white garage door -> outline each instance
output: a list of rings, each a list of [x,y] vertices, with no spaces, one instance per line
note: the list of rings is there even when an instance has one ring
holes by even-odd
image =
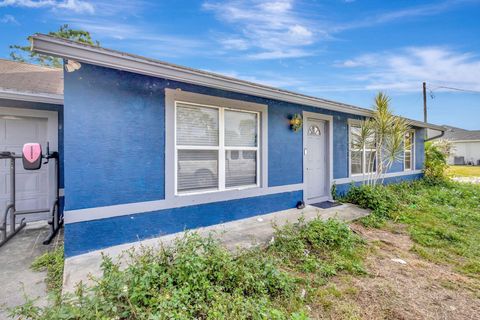
[[[0,149],[3,151],[11,151],[20,154],[24,143],[33,142],[40,142],[44,151],[46,147],[47,137],[47,126],[48,122],[47,118],[39,118],[18,116],[4,115],[0,114]],[[49,208],[49,179],[47,166],[43,165],[40,170],[30,171],[23,170],[21,159],[16,159],[16,204],[17,210],[36,209]],[[10,160],[0,160],[0,210],[2,217],[6,206],[10,198],[10,176],[9,172]],[[27,221],[38,220],[47,217],[47,213],[42,213],[24,216]]]

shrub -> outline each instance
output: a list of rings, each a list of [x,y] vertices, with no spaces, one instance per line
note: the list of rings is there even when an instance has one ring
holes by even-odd
[[[296,280],[286,272],[280,270],[274,260],[257,251],[247,251],[234,256],[223,248],[212,238],[202,238],[195,234],[190,234],[179,240],[171,247],[164,247],[159,250],[145,249],[138,251],[129,251],[125,254],[128,261],[127,267],[123,269],[109,257],[104,257],[102,265],[103,276],[90,288],[80,286],[74,294],[63,296],[61,302],[48,307],[41,308],[28,303],[13,310],[11,315],[33,319],[247,319],[285,319],[293,312],[300,311],[299,296],[296,292]]]
[[[361,238],[355,235],[345,223],[330,219],[326,221],[316,219],[308,223],[299,222],[295,224],[290,224],[276,231],[274,243],[269,247],[269,251],[275,255],[288,266],[304,272],[314,272],[319,273],[323,276],[331,276],[342,270],[357,273],[363,273],[361,254],[362,242]]]
[[[425,142],[425,166],[424,173],[425,179],[429,182],[435,184],[444,181],[445,177],[445,172],[448,167],[447,162],[448,150],[450,149],[443,144],[440,145],[433,142]]]
[[[395,194],[386,187],[382,185],[373,186],[367,185],[363,185],[359,186],[352,186],[349,190],[344,200],[358,205],[363,208],[372,210],[371,214],[360,221],[367,226],[377,227],[383,224],[388,218],[393,218],[392,213],[399,209],[399,201]]]
[[[37,307],[32,300],[10,311],[12,317],[23,319],[154,319],[287,319],[308,320],[305,304],[311,299],[309,291],[317,285],[317,275],[321,276],[320,281],[343,270],[348,272],[363,273],[362,257],[363,241],[349,229],[346,224],[333,220],[324,221],[317,219],[308,223],[300,222],[276,230],[274,242],[267,247],[241,251],[234,255],[222,247],[219,242],[211,237],[203,238],[194,233],[176,241],[172,246],[156,249],[148,248],[126,251],[121,259],[127,263],[123,266],[104,255],[102,264],[103,276],[95,280],[94,286],[88,287],[79,284],[75,293],[55,296],[54,304],[44,307]],[[298,272],[291,272],[293,267],[296,271],[313,273],[313,277],[304,277]]]

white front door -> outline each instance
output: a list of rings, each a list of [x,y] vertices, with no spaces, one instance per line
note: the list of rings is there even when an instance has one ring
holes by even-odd
[[[0,108],[0,150],[14,152],[20,155],[24,143],[33,142],[40,142],[44,151],[46,147],[47,137],[47,118],[40,118],[19,116],[8,114],[2,114]],[[43,164],[40,170],[28,171],[23,169],[21,158],[16,160],[16,210],[39,209],[47,208],[50,206],[49,195],[49,175],[47,166]],[[2,160],[0,162],[0,212],[2,216],[5,208],[10,199],[10,160]],[[47,217],[46,213],[23,216],[28,221],[41,219]]]
[[[316,201],[322,201],[328,198],[328,186],[327,182],[328,176],[328,168],[327,163],[328,159],[327,144],[327,121],[313,118],[307,118],[305,125],[305,134],[304,136],[306,140],[304,153],[305,159],[305,169],[304,173],[306,186],[305,197],[307,203],[313,203]]]

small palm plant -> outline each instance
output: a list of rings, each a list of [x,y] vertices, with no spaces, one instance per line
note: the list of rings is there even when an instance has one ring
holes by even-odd
[[[363,178],[365,184],[375,185],[379,182],[383,183],[385,175],[396,161],[403,159],[403,145],[406,134],[410,126],[409,122],[405,119],[394,115],[390,107],[390,99],[386,94],[379,92],[375,98],[373,109],[374,113],[372,117],[361,122],[360,129],[356,132],[355,142],[352,147],[359,151],[368,150],[376,150],[376,152],[367,152],[365,159],[366,165],[363,175],[369,175]]]

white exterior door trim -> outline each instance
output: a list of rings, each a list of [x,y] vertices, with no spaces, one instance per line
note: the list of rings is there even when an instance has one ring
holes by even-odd
[[[328,135],[325,148],[328,154],[326,167],[328,172],[325,176],[325,183],[329,191],[330,191],[332,186],[333,178],[333,116],[318,113],[303,111],[302,117],[303,119],[303,146],[302,150],[303,154],[303,183],[304,185],[303,196],[305,204],[320,202],[332,199],[331,193],[329,192],[326,196],[312,199],[307,199],[308,190],[306,190],[307,186],[306,180],[307,170],[307,159],[305,151],[307,147],[307,132],[308,134],[307,118],[311,118],[319,120],[324,120],[326,123],[326,131]]]
[[[58,151],[58,111],[37,110],[24,108],[19,108],[1,107],[0,105],[0,116],[14,116],[36,118],[42,118],[47,120],[47,140],[49,143],[50,148],[50,152]],[[48,181],[49,186],[48,195],[48,206],[50,207],[56,196],[55,187],[55,183],[54,179],[55,175],[55,167],[52,162],[52,165],[48,165]],[[16,164],[21,166],[21,161]],[[44,154],[47,150],[43,150]]]

